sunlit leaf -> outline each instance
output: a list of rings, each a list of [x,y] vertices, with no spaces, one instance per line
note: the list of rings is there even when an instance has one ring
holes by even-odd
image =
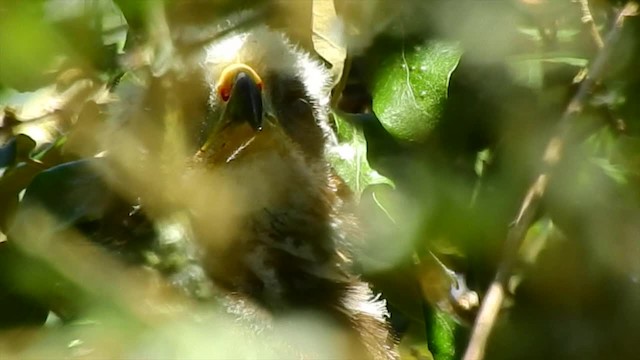
[[[373,78],[372,90],[374,110],[387,131],[397,139],[409,142],[421,142],[427,139],[432,130],[438,123],[442,114],[444,103],[447,97],[450,76],[457,66],[462,52],[460,47],[456,42],[430,41],[419,43],[409,43],[403,39],[394,41],[388,48],[379,50],[384,52],[385,56],[377,68]]]
[[[312,23],[312,40],[315,51],[331,65],[332,82],[334,86],[339,82],[342,75],[347,52],[346,48],[342,42],[342,24],[340,19],[337,15],[335,5],[332,0],[313,0]]]
[[[367,144],[362,130],[348,121],[343,117],[349,115],[334,113],[339,144],[328,151],[329,158],[333,166],[336,171],[359,196],[368,185],[385,183],[392,184],[390,180],[371,168],[367,158]]]
[[[449,315],[436,309],[432,309],[428,315],[427,324],[427,337],[430,351],[432,354],[435,360],[447,360],[454,359],[456,354],[455,339],[456,327],[458,326],[451,315]]]

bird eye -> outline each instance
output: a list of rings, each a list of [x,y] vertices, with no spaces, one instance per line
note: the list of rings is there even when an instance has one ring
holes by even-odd
[[[229,100],[230,94],[230,90],[232,90],[228,87],[224,87],[219,90],[220,97],[221,97],[223,101],[227,102]]]

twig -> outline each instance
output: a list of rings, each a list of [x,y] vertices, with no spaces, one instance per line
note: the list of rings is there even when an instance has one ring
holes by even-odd
[[[580,113],[592,89],[596,79],[600,78],[612,53],[612,47],[619,37],[625,17],[635,14],[638,8],[637,2],[628,2],[620,12],[601,49],[589,69],[588,76],[581,84],[577,92],[568,105],[559,121],[556,133],[551,139],[546,147],[543,161],[545,168],[530,187],[524,199],[517,217],[507,235],[502,261],[484,299],[473,328],[470,340],[463,358],[465,360],[478,360],[483,359],[487,342],[503,303],[507,289],[507,283],[517,260],[518,251],[527,230],[531,225],[548,184],[551,173],[562,157],[566,139],[576,114]]]
[[[587,28],[598,50],[602,49],[604,45],[603,41],[597,28],[593,17],[590,8],[588,0],[579,0],[580,5],[581,9],[582,15],[581,21]]]

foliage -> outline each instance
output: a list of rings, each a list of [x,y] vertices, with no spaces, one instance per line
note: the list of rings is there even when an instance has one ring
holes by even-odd
[[[482,299],[499,268],[510,262],[506,297],[486,350],[486,359],[569,359],[634,358],[640,321],[640,77],[640,22],[628,13],[617,37],[610,36],[623,1],[518,0],[481,3],[467,0],[335,1],[217,1],[38,0],[0,3],[0,313],[0,357],[270,357],[269,349],[246,345],[242,327],[215,305],[217,289],[207,282],[190,241],[198,225],[176,209],[206,190],[219,197],[220,204],[199,204],[218,217],[232,210],[229,197],[215,185],[182,178],[196,126],[206,120],[206,92],[193,84],[190,58],[205,44],[230,31],[264,23],[283,29],[300,47],[326,61],[334,80],[332,125],[338,143],[326,151],[334,169],[355,193],[365,241],[356,265],[387,301],[403,359],[460,359],[467,346]],[[532,183],[544,173],[549,181],[512,257],[505,245]],[[315,349],[331,349],[331,338],[300,339],[294,328],[300,325],[322,334],[323,319],[301,317],[276,326],[295,341]],[[549,166],[548,142],[563,133],[559,159]],[[602,53],[610,56],[602,74],[588,72]],[[578,103],[570,103],[589,80],[594,84]],[[211,231],[228,232],[223,220]],[[568,130],[557,124],[569,118]]]

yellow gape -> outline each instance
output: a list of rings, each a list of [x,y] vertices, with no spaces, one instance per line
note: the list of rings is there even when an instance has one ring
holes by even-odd
[[[262,80],[255,70],[249,66],[245,64],[239,63],[235,63],[226,67],[222,72],[219,78],[216,86],[216,90],[220,96],[222,100],[226,102],[229,99],[236,75],[241,72],[244,72],[250,76],[254,81],[261,91],[263,86]]]

